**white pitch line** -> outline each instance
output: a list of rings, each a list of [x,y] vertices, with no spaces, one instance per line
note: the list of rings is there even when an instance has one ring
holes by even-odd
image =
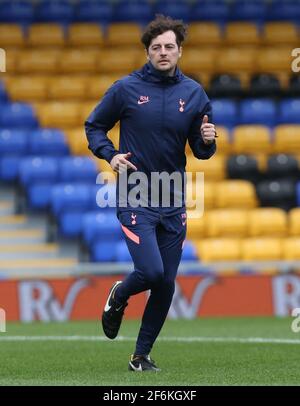
[[[242,338],[236,337],[176,337],[172,336],[170,337],[162,337],[158,338],[158,341],[169,342],[196,343],[206,342],[217,343],[226,343],[265,344],[300,344],[300,339],[271,338],[255,337]],[[103,336],[82,336],[78,335],[68,336],[8,336],[0,334],[0,341],[12,342],[29,341],[75,341],[90,342],[95,341],[101,342],[105,341],[110,342],[112,341]],[[120,336],[113,341],[118,341],[129,342],[136,341],[135,337]]]

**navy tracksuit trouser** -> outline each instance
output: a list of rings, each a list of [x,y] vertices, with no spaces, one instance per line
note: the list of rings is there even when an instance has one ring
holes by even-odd
[[[175,288],[175,280],[182,253],[182,249],[186,234],[186,212],[173,215],[166,215],[148,210],[138,211],[119,211],[118,215],[134,265],[134,271],[130,273],[116,291],[115,300],[120,303],[125,303],[131,296],[147,290],[152,291],[145,308],[135,350],[136,355],[149,354],[168,314]]]

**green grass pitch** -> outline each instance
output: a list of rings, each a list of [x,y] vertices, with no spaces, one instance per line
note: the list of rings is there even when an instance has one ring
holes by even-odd
[[[194,320],[168,320],[165,325],[151,354],[162,371],[157,373],[136,373],[127,371],[129,355],[133,351],[135,338],[138,332],[139,322],[133,321],[124,321],[120,331],[121,339],[112,341],[105,339],[99,322],[38,323],[28,324],[7,323],[6,333],[0,333],[0,385],[171,385],[289,385],[300,385],[299,355],[300,345],[300,333],[292,333],[291,328],[292,318],[239,318],[207,319],[203,318]]]

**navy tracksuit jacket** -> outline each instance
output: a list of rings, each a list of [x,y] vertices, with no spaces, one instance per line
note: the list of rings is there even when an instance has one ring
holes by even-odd
[[[173,77],[165,77],[149,63],[139,70],[114,83],[88,118],[85,124],[90,149],[98,157],[109,161],[118,153],[132,152],[131,162],[150,179],[151,172],[178,172],[183,175],[186,163],[185,147],[187,140],[194,154],[198,159],[209,159],[215,152],[216,144],[205,145],[200,134],[203,116],[207,114],[211,123],[211,106],[203,88],[196,82],[182,74],[178,67]],[[168,313],[174,291],[174,282],[181,257],[183,244],[186,233],[186,216],[184,202],[181,207],[138,207],[118,207],[117,212],[135,268],[133,272],[127,276],[116,292],[116,300],[123,304],[132,295],[150,289],[151,293],[145,309],[135,351],[135,354],[149,354]],[[120,119],[120,142],[119,151],[116,151],[112,143],[107,137],[107,133]]]

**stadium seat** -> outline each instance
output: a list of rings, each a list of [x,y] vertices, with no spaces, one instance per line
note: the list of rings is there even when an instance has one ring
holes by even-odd
[[[234,155],[228,158],[227,163],[227,174],[230,179],[241,179],[249,181],[253,183],[257,183],[261,179],[261,175],[258,164],[257,160],[252,156],[240,154],[241,155]]]
[[[58,64],[62,57],[62,55],[59,50],[55,49],[43,50],[38,49],[34,50],[30,50],[24,51],[18,54],[17,61],[17,68],[19,73],[29,74],[32,75],[36,73],[45,74],[57,74]]]
[[[299,22],[300,16],[300,4],[296,2],[287,2],[281,1],[283,2],[275,2],[269,9],[269,11],[266,16],[269,21],[286,21],[293,22],[297,24]]]
[[[188,181],[186,187],[186,207],[191,210],[197,209],[196,204],[197,202],[197,207],[200,203],[200,198],[198,194],[199,192],[202,197],[204,193],[204,209],[210,209],[215,207],[216,182],[208,181],[204,179],[204,182],[197,186],[195,181],[191,182]]]
[[[296,188],[296,192],[297,206],[299,206],[300,208],[300,182],[297,182]]]
[[[105,241],[102,240],[94,242],[90,248],[90,260],[93,262],[114,262],[116,261],[117,253],[117,246],[115,242]]]
[[[237,0],[232,6],[230,14],[230,19],[234,21],[246,21],[251,22],[256,24],[260,24],[264,23],[267,12],[267,6],[264,2],[242,1]]]
[[[288,85],[288,89],[286,89],[286,94],[290,97],[300,97],[300,75],[298,74],[294,74],[290,76]]]
[[[263,36],[264,44],[269,45],[277,46],[278,45],[290,45],[296,47],[299,41],[299,36],[297,30],[297,26],[289,22],[269,22],[264,25]]]
[[[23,130],[5,129],[0,130],[0,180],[5,181],[15,181],[18,175],[19,164],[20,158],[28,153],[28,132]]]
[[[115,247],[115,258],[117,262],[131,262],[132,260],[127,245],[125,241],[120,241],[116,243],[114,243]]]
[[[190,240],[196,240],[202,238],[205,234],[205,219],[203,215],[202,217],[194,218],[188,218],[187,223],[187,238]]]
[[[33,22],[34,16],[34,8],[32,3],[30,2],[22,0],[10,1],[12,0],[5,0],[0,3],[0,22],[11,23],[17,23],[25,25]]]
[[[300,151],[300,125],[291,125],[285,124],[287,125],[280,125],[275,127],[274,134],[274,139],[273,148],[275,152],[280,153],[294,154],[298,151]]]
[[[80,155],[85,156],[83,155],[91,156],[91,152],[88,148],[88,144],[85,132],[83,125],[82,127],[74,128],[65,131],[70,149],[72,154],[76,155]]]
[[[217,53],[215,49],[199,48],[188,48],[184,50],[184,57],[180,60],[179,64],[182,71],[186,74],[196,74],[202,72],[210,72],[208,73],[214,72]]]
[[[254,186],[249,182],[242,180],[228,180],[219,182],[216,187],[216,198],[215,196],[216,203],[216,207],[221,208],[233,208],[248,209],[256,207],[257,205],[256,195]]]
[[[70,49],[65,51],[63,56],[60,60],[58,66],[59,71],[67,74],[72,73],[88,74],[95,73],[97,70],[98,61],[104,57],[104,53],[101,53],[101,50],[93,50],[77,48],[78,49]]]
[[[81,115],[80,103],[70,102],[48,102],[41,105],[36,109],[39,120],[42,126],[46,127],[61,128],[73,128],[80,125],[83,125],[83,119]]]
[[[24,34],[21,26],[17,24],[4,24],[0,23],[0,29],[1,47],[5,48],[10,47],[23,47],[25,43],[24,36]],[[0,10],[1,8],[1,2],[0,4]]]
[[[238,114],[238,107],[237,102],[233,100],[219,99],[215,99],[211,101],[213,112],[213,120],[216,125],[221,125],[229,127],[233,127],[236,123]]]
[[[217,149],[218,153],[225,156],[231,153],[232,153],[232,146],[230,138],[229,132],[226,127],[218,126],[216,126],[216,130],[218,135],[217,145]]]
[[[243,125],[241,126],[236,126],[233,132],[233,151],[237,154],[248,154],[263,153],[267,154],[271,152],[271,136],[269,128],[265,126],[261,125]],[[249,105],[248,103],[243,106],[244,115],[242,119],[248,121],[255,120],[255,115],[256,107],[253,108],[253,112],[246,109]],[[262,117],[259,117],[258,121],[262,121]],[[260,108],[258,104],[257,109]],[[249,115],[247,118],[247,114]]]
[[[281,95],[282,91],[280,81],[275,75],[271,74],[256,74],[251,77],[250,86],[248,92],[249,96],[256,97],[272,97]]]
[[[273,155],[268,158],[267,165],[267,169],[265,175],[270,179],[279,179],[294,180],[296,181],[299,177],[300,171],[299,164],[297,160],[294,156],[290,155],[282,154]]]
[[[208,93],[210,97],[216,98],[221,97],[219,98],[226,97],[238,97],[242,95],[243,91],[240,79],[236,75],[222,74],[218,74],[211,77],[210,84]]]
[[[247,235],[248,231],[249,224],[248,219],[248,210],[234,209],[219,209],[215,210],[211,210],[205,215],[206,233],[206,237],[243,237]]]
[[[49,80],[47,77],[39,76],[25,76],[16,76],[12,82],[8,85],[8,89],[11,100],[16,101],[28,102],[43,101],[48,98],[49,84]]]
[[[70,46],[79,47],[87,46],[85,47],[93,46],[102,47],[104,43],[104,37],[103,32],[100,25],[91,23],[90,24],[84,23],[77,23],[69,25],[68,36],[67,41]]]
[[[31,132],[29,142],[30,153],[33,155],[63,156],[69,154],[69,149],[66,143],[65,137],[62,131],[55,129],[49,129],[43,128]]]
[[[142,58],[146,59],[144,52],[141,48],[135,48],[131,47],[127,49],[122,48],[117,52],[113,49],[108,49],[103,52],[101,56],[97,62],[97,69],[100,73],[109,74],[118,72],[122,74],[127,74],[140,67],[140,63],[139,62]]]
[[[231,46],[248,45],[258,45],[260,41],[260,38],[258,34],[258,30],[256,24],[247,22],[236,22],[232,23],[228,23],[225,28],[225,38],[226,44]]]
[[[0,105],[2,104],[6,104],[8,101],[8,97],[6,89],[4,82],[0,81]]]
[[[87,82],[87,93],[90,99],[96,99],[100,100],[100,99],[114,82],[120,79],[120,75],[116,74],[103,74],[95,76],[91,76]],[[95,103],[94,108],[96,105]],[[92,111],[91,109],[90,112]]]
[[[111,3],[105,2],[96,2],[92,0],[87,0],[80,2],[77,8],[75,15],[75,21],[80,22],[92,22],[100,24],[107,24],[111,22],[113,14],[113,7]]]
[[[86,77],[76,76],[72,77],[65,75],[61,75],[63,76],[56,77],[51,80],[51,85],[49,88],[49,98],[55,100],[61,100],[78,101],[87,97],[88,94],[87,89],[87,84],[88,80]]]
[[[293,59],[291,53],[291,48],[286,46],[276,46],[271,47],[266,47],[262,48],[258,51],[257,56],[255,63],[256,69],[254,71],[264,73],[279,73],[283,72],[290,73],[291,71],[291,65]]]
[[[246,48],[240,47],[231,47],[229,48],[225,48],[219,51],[217,59],[214,62],[216,71],[220,73],[239,73],[241,72],[246,73],[250,73],[254,72],[256,63],[256,49],[251,47]]]
[[[227,20],[229,16],[229,7],[227,4],[219,2],[204,1],[200,2],[195,2],[193,6],[190,11],[190,21],[211,21],[216,22],[220,24],[224,24]]]
[[[184,44],[185,47],[206,47],[210,45],[216,46],[221,44],[222,39],[221,30],[219,25],[213,22],[194,22],[189,25],[189,33],[186,41]],[[185,51],[186,53],[186,48]]]
[[[294,207],[296,207],[296,187],[294,182],[285,180],[278,181],[272,180],[274,181],[264,181],[260,182],[257,186],[257,195],[260,202],[261,206],[266,207],[276,207],[281,208],[284,210],[289,210]]]
[[[272,99],[247,99],[240,102],[240,113],[239,120],[240,124],[259,124],[272,126],[276,123],[277,117],[276,105]]]
[[[185,261],[194,261],[198,260],[198,257],[196,248],[194,243],[186,240],[184,243],[183,247],[182,256],[182,260]]]
[[[289,234],[292,236],[299,237],[300,235],[300,208],[294,208],[290,210],[288,215],[289,229]]]
[[[37,157],[30,157],[22,159],[19,168],[19,181],[26,191],[27,199],[30,207],[34,209],[46,209],[50,203],[52,186],[58,181],[59,171],[57,159],[53,158],[35,156]]]
[[[90,157],[81,157],[66,157],[60,160],[60,179],[64,182],[82,182],[80,183],[86,182],[95,183],[98,173],[97,166],[94,159]]]
[[[152,8],[149,3],[140,1],[131,1],[133,0],[125,1],[124,0],[117,4],[114,10],[113,17],[113,21],[118,22],[135,22],[144,25],[148,23],[152,18],[153,14]]]
[[[172,17],[172,18],[176,19],[180,19],[184,21],[185,22],[189,22],[191,16],[190,15],[190,8],[188,4],[183,2],[184,3],[169,2],[161,1],[157,1],[159,2],[155,4],[154,9],[154,14],[161,14]]]
[[[35,113],[31,105],[23,103],[19,103],[15,102],[16,103],[12,103],[4,104],[1,109],[0,114],[0,127],[8,128],[21,129],[34,129],[38,127],[38,121],[36,117]]]
[[[44,1],[38,4],[36,9],[35,18],[36,22],[54,22],[66,25],[72,21],[74,16],[74,9],[72,4],[68,1],[61,0],[57,1],[50,0],[46,1]]]
[[[287,232],[287,217],[286,213],[282,209],[274,208],[257,208],[249,212],[249,226],[248,228],[249,236],[257,237],[256,236],[282,237],[286,236]]]
[[[119,47],[124,46],[135,46],[139,45],[140,38],[141,34],[141,30],[138,24],[134,23],[114,23],[109,25],[107,29],[106,42],[107,46]]]
[[[61,234],[67,237],[78,237],[82,230],[82,222],[83,216],[89,209],[91,204],[90,199],[90,186],[83,184],[75,184],[69,183],[56,185],[52,188],[51,197],[51,208],[53,215],[57,218],[59,226],[59,230]]]
[[[86,213],[83,217],[82,226],[82,234],[84,242],[89,246],[93,245],[96,241],[107,242],[116,242],[122,239],[122,231],[120,223],[116,216],[116,214],[109,210],[103,209],[100,211],[94,212],[90,212]]]
[[[54,47],[61,47],[65,45],[65,41],[63,28],[58,24],[34,24],[29,27],[28,31],[28,35],[27,42],[29,46],[34,47],[45,47],[49,46]]]
[[[197,248],[198,256],[201,262],[229,261],[236,261],[240,260],[241,256],[241,242],[239,239],[229,238],[215,238],[213,239],[206,239],[197,244]]]
[[[286,99],[281,101],[279,107],[279,114],[278,121],[279,123],[292,124],[300,124],[300,98],[296,99]]]
[[[226,177],[225,162],[225,157],[220,155],[214,156],[214,159],[204,160],[200,160],[190,155],[187,160],[186,171],[189,172],[203,172],[204,174],[205,180],[214,181],[222,180]]]
[[[282,242],[280,238],[273,238],[263,237],[261,238],[254,238],[244,239],[241,244],[242,258],[243,260],[252,261],[263,261],[282,260]]]
[[[299,261],[300,259],[300,240],[299,236],[297,237],[291,238],[287,238],[283,240],[283,259],[286,260],[292,260]]]

